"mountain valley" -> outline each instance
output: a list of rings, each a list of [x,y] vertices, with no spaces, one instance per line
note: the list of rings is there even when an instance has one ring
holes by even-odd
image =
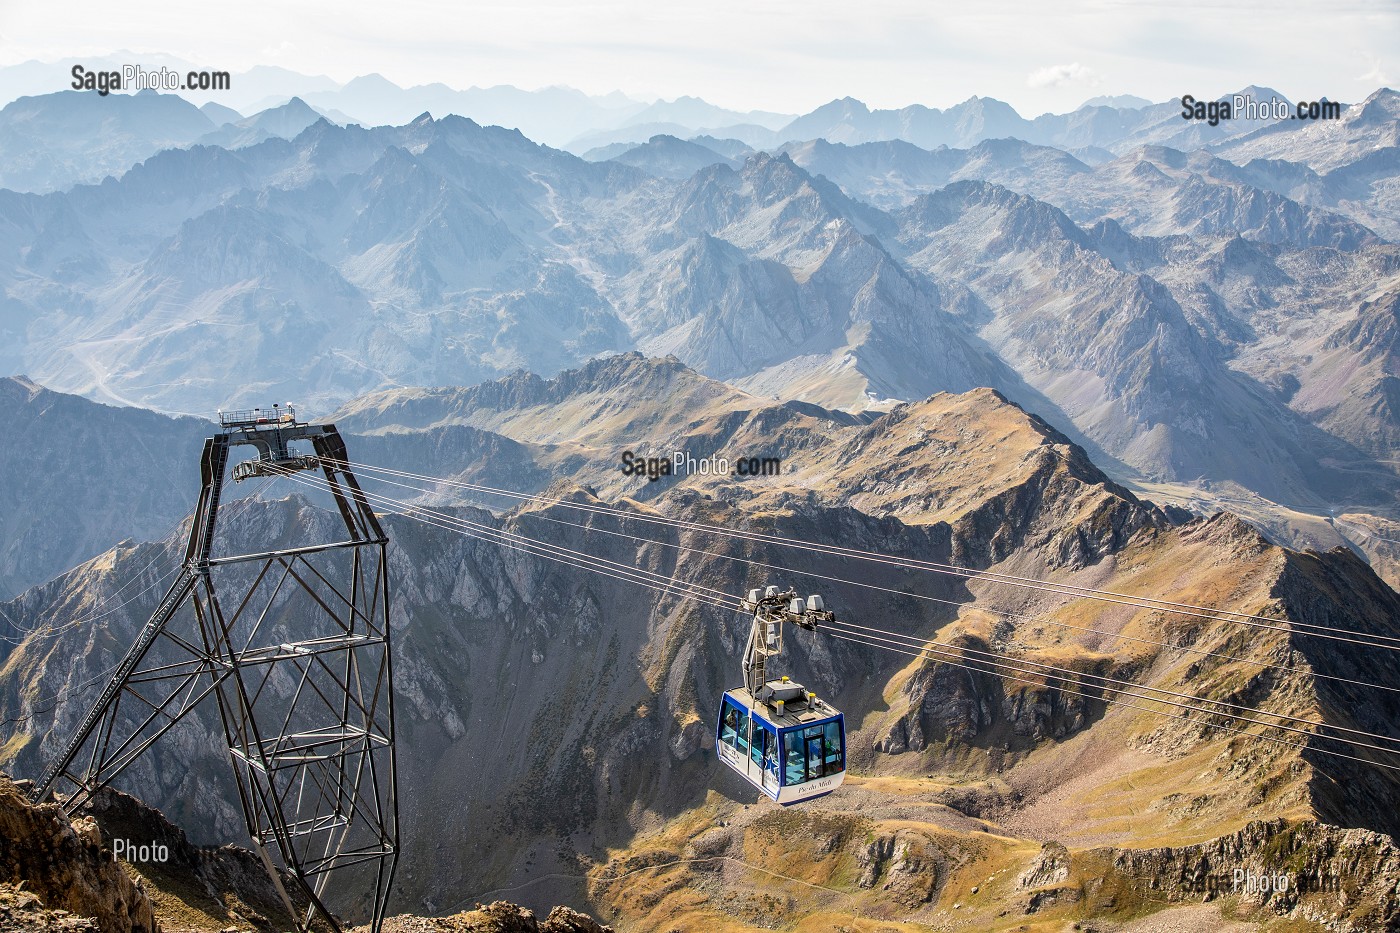
[[[284,70],[249,73],[237,96],[201,106],[170,94],[32,93],[0,108],[0,416],[12,430],[0,457],[0,931],[268,933],[294,924],[252,852],[219,708],[203,702],[73,819],[23,797],[75,731],[179,571],[199,494],[201,445],[228,410],[293,403],[301,419],[338,425],[365,500],[387,530],[402,837],[387,932],[565,933],[1029,931],[1311,933],[1400,930],[1400,161],[1400,94],[1382,86],[1329,121],[1183,120],[1180,104],[1120,96],[1029,119],[994,98],[884,109],[847,96],[802,115],[548,88],[400,86],[375,73],[343,83]],[[716,747],[721,693],[738,683],[751,617],[740,597],[770,584],[822,596],[835,618],[787,633],[779,670],[844,712],[844,785],[821,800],[780,808],[724,766]],[[344,531],[320,471],[252,473],[224,488],[214,553],[315,546]],[[273,594],[258,622],[289,656],[315,637],[301,602]],[[175,866],[118,863],[111,846],[121,834],[172,848]],[[372,898],[350,882],[329,896],[348,923],[364,921]],[[300,694],[295,678],[268,675],[257,691],[280,701]],[[262,585],[247,566],[219,565],[220,588]],[[189,635],[206,622],[186,605],[170,624]],[[16,91],[36,90],[36,70],[10,65]],[[151,664],[183,664],[171,641],[154,647]]]
[[[1191,714],[1164,705],[1174,691],[1392,736],[1391,698],[1317,676],[1394,683],[1394,656],[1317,640],[1300,627],[1253,633],[1226,619],[1197,619],[1076,599],[637,522],[653,514],[1114,591],[1399,636],[1400,598],[1349,552],[1289,553],[1230,515],[1180,522],[1111,481],[1063,435],[986,388],[897,406],[874,420],[746,395],[669,360],[611,357],[549,382],[522,376],[446,393],[403,390],[359,400],[337,416],[363,461],[532,492],[547,490],[558,500],[484,512],[444,486],[421,486],[417,501],[466,519],[735,593],[775,579],[821,590],[853,624],[890,626],[973,667],[974,674],[837,635],[793,638],[789,671],[847,710],[853,786],[808,815],[766,811],[714,762],[714,697],[739,674],[740,617],[414,522],[382,499],[392,544],[403,782],[409,797],[397,911],[452,913],[505,887],[529,907],[566,902],[630,929],[667,929],[755,897],[753,868],[664,867],[662,854],[804,868],[795,877],[847,892],[864,916],[939,922],[981,882],[992,909],[1064,917],[1101,908],[1104,889],[1083,889],[1076,873],[1109,858],[1124,921],[1143,909],[1126,892],[1160,890],[1156,846],[1212,846],[1229,836],[1247,861],[1280,844],[1324,861],[1334,845],[1363,846],[1367,858],[1396,858],[1378,833],[1393,833],[1395,783],[1384,770],[1331,755],[1345,744]],[[161,543],[122,546],[2,606],[24,638],[0,662],[4,709],[29,718],[6,747],[6,769],[31,774],[82,711],[81,702],[45,705],[57,693],[84,698],[155,603],[154,590],[112,608],[122,581],[151,579],[179,542],[178,534]],[[216,722],[198,712],[132,768],[124,784],[206,842],[236,836],[240,820],[219,760]],[[633,446],[652,454],[674,446],[700,456],[775,453],[784,459],[780,476],[624,478],[616,468],[621,449]],[[294,486],[290,498],[247,498],[230,506],[221,532],[230,543],[326,527],[326,516]],[[1311,894],[1297,902],[1245,900],[1238,909],[1361,921],[1392,909],[1356,877],[1344,903]],[[1033,871],[1062,845],[1044,884],[985,882],[986,875]],[[1326,823],[1372,833],[1327,843],[1307,827]],[[367,491],[397,500],[409,494],[363,470]],[[1131,679],[1146,701],[1103,690],[1105,677]],[[508,476],[481,472],[502,462],[482,451],[514,451]],[[641,887],[609,880],[650,863]],[[63,624],[96,611],[110,612],[99,626]],[[579,512],[569,504],[616,504],[619,513]],[[1017,675],[985,664],[990,657],[1014,657]],[[1075,677],[1045,676],[1047,662]],[[192,811],[194,774],[204,789]]]

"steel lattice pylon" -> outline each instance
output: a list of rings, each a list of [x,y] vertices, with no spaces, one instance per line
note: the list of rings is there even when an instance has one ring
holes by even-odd
[[[349,467],[344,444],[334,426],[297,423],[290,407],[221,415],[223,430],[204,442],[201,490],[181,571],[68,744],[35,786],[35,800],[66,791],[60,802],[71,814],[125,772],[146,750],[212,693],[215,699],[249,835],[289,913],[303,930],[340,927],[323,902],[333,873],[354,880],[354,894],[373,894],[368,909],[373,930],[380,930],[397,861],[398,824],[386,537]],[[234,479],[320,469],[344,526],[326,541],[241,554],[213,555],[214,532],[231,446],[256,446],[259,457],[236,465]],[[289,444],[309,440],[315,455],[297,455]],[[289,892],[283,872],[296,882]]]

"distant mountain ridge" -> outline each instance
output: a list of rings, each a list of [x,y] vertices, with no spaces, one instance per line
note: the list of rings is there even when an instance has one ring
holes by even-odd
[[[76,182],[96,182],[108,175],[118,175],[162,149],[187,145],[217,128],[215,123],[196,107],[179,96],[149,92],[103,98],[94,93],[68,90],[42,96],[18,98],[0,109],[0,187],[24,191],[45,191],[69,187]]]
[[[361,75],[344,84],[267,68],[233,76],[240,84],[270,90],[281,83],[285,93],[227,96],[204,106],[235,104],[234,112],[253,113],[277,109],[297,99],[336,122],[369,125],[402,125],[422,113],[465,116],[479,123],[519,129],[532,139],[579,153],[625,143],[640,145],[657,136],[734,138],[757,150],[820,139],[849,145],[899,139],[924,148],[969,148],[985,140],[1011,137],[1084,155],[1117,156],[1143,145],[1165,145],[1180,149],[1235,146],[1243,151],[1276,153],[1279,140],[1307,128],[1316,140],[1328,139],[1326,125],[1235,119],[1211,127],[1200,121],[1182,121],[1180,102],[1149,103],[1130,96],[1094,98],[1073,112],[1025,118],[1001,100],[976,96],[944,109],[915,104],[899,109],[873,110],[854,98],[837,99],[802,115],[730,110],[691,96],[645,103],[618,93],[593,97],[563,86],[529,91],[507,86],[459,90],[440,83],[403,88],[378,74]],[[113,154],[108,159],[65,168],[62,164],[32,177],[16,170],[0,177],[0,186],[31,190],[61,189],[77,181],[96,181],[145,157]],[[0,77],[14,73],[16,87],[40,87],[44,66],[32,62],[0,69]],[[1384,121],[1396,108],[1371,96],[1348,120]],[[178,133],[142,147],[148,155],[167,145],[186,145],[191,141]],[[1247,87],[1235,93],[1284,99],[1270,88]],[[211,110],[216,129],[228,121],[227,114]],[[0,146],[4,142],[5,121],[0,115]],[[131,96],[118,93],[103,101]],[[275,134],[290,138],[290,129]]]
[[[1063,143],[1093,141],[1104,127],[1140,143],[1118,155],[1003,138],[929,150],[900,139],[845,143],[816,139],[756,151],[734,136],[657,136],[595,162],[531,141],[525,133],[422,112],[401,126],[337,125],[303,101],[208,130],[209,115],[174,100],[203,130],[190,147],[160,150],[119,177],[43,196],[0,190],[1,370],[121,403],[194,411],[292,396],[317,409],[390,386],[474,384],[526,368],[545,377],[615,352],[670,356],[747,392],[858,413],[941,392],[988,386],[1045,418],[1129,482],[1184,484],[1226,497],[1248,489],[1315,517],[1305,541],[1337,541],[1329,507],[1383,516],[1397,507],[1397,479],[1383,442],[1398,430],[1383,326],[1351,327],[1398,285],[1395,239],[1400,238],[1400,147],[1386,145],[1400,126],[1400,96],[1383,88],[1330,124],[1199,130],[1175,113],[1089,107],[1068,116]],[[836,101],[807,122],[850,128],[883,121],[899,132],[1000,133],[1015,114],[983,97],[947,110],[871,111],[855,100]],[[71,93],[17,107],[60,120]],[[151,95],[101,101],[119,109],[172,104]],[[1241,163],[1221,154],[1238,143],[1272,148]],[[683,101],[678,110],[713,115],[700,102]]]
[[[1348,366],[1371,351],[1344,341],[1310,364],[1276,341],[1300,315],[1346,327],[1368,297],[1358,291],[1395,281],[1394,249],[1368,228],[1325,207],[1304,205],[1273,188],[1400,221],[1385,197],[1339,199],[1301,163],[1236,165],[1209,154],[1151,145],[1093,167],[1056,148],[997,138],[965,149],[924,150],[900,140],[850,145],[821,141],[739,156],[666,136],[601,163],[535,144],[519,132],[424,114],[403,127],[338,127],[320,118],[289,140],[275,136],[235,149],[210,144],[161,152],[118,179],[46,197],[0,192],[0,254],[12,264],[0,329],[27,337],[0,350],[0,362],[62,389],[190,411],[292,396],[316,408],[393,384],[466,385],[524,368],[546,377],[597,356],[632,350],[678,359],[746,391],[852,410],[989,385],[1124,467],[1163,481],[1212,477],[1297,502],[1317,495],[1380,507],[1395,491],[1362,435],[1394,430],[1391,405],[1352,406],[1342,418],[1327,413],[1346,393],[1384,391],[1380,373]],[[1257,442],[1241,450],[1224,442],[1243,426]],[[1300,444],[1313,420],[1328,420],[1324,435]]]

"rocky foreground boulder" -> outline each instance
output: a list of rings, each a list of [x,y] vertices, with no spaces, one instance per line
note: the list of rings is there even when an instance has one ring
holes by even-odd
[[[29,786],[0,774],[0,933],[191,933],[199,930],[271,933],[292,927],[254,853],[234,846],[201,847],[191,844],[183,831],[158,812],[126,794],[105,790],[73,821],[55,804],[34,805],[27,797]],[[612,929],[566,907],[556,907],[541,921],[532,911],[506,902],[498,902],[442,919],[403,915],[386,921],[385,933],[612,933]],[[113,857],[110,840],[118,838],[161,848],[165,858],[159,866],[143,865],[139,870]],[[174,921],[165,916],[172,908],[180,914]]]
[[[5,930],[99,930],[103,933],[161,933],[152,902],[141,881],[131,878],[103,847],[90,817],[71,823],[56,804],[34,806],[11,780],[0,774],[0,885],[0,920]],[[83,918],[86,925],[66,925],[67,915]]]

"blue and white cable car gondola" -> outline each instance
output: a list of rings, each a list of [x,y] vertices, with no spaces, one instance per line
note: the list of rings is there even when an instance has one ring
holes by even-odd
[[[724,692],[715,738],[718,758],[762,792],[782,805],[812,800],[835,790],[845,778],[845,723],[842,713],[787,677],[766,680],[766,660],[782,650],[782,622],[787,621],[812,630],[819,621],[833,619],[817,595],[805,601],[771,586],[763,593],[753,589],[744,605],[755,614],[744,660],[745,686]]]

